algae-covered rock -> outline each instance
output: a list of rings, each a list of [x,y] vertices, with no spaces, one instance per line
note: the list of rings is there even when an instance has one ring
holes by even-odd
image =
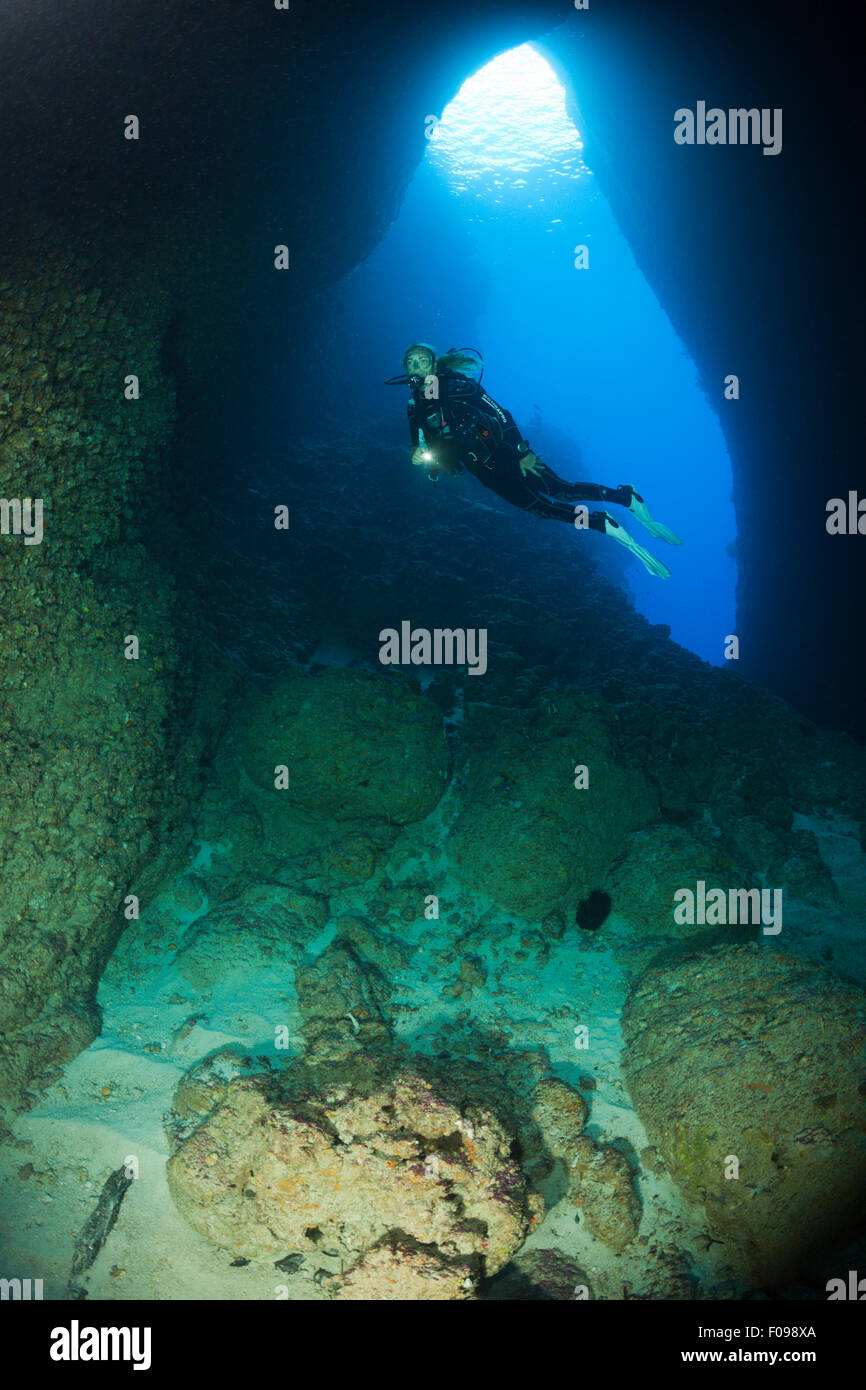
[[[41,1090],[55,1080],[58,1074],[83,1050],[91,1044],[100,1031],[100,1015],[96,1004],[88,998],[78,998],[44,1010],[35,1022],[6,1037],[0,1052],[0,1099],[12,1114],[33,1104]],[[0,1135],[5,1138],[6,1125],[0,1120]]]
[[[731,817],[726,825],[726,840],[739,862],[752,866],[754,872],[760,872],[767,883],[826,912],[840,906],[840,896],[830,870],[821,857],[816,837],[812,832],[804,829],[796,830],[774,823],[765,811],[761,816],[753,814]]]
[[[172,1120],[176,1137],[183,1133],[186,1126],[194,1126],[224,1101],[230,1082],[238,1077],[251,1074],[258,1066],[238,1045],[232,1044],[220,1049],[197,1062],[181,1077],[175,1092],[172,1105]]]
[[[211,897],[232,897],[250,878],[261,874],[264,861],[264,834],[259,812],[249,801],[229,796],[221,788],[207,791],[199,804],[194,840],[202,847],[197,870],[206,883]]]
[[[546,1076],[538,1081],[531,1094],[531,1117],[538,1130],[545,1147],[552,1156],[564,1159],[570,1165],[577,1141],[583,1132],[588,1112],[587,1104],[579,1092],[558,1077]]]
[[[313,890],[329,893],[367,881],[375,873],[381,857],[393,844],[399,828],[383,821],[350,822],[324,819],[290,805],[277,792],[268,797],[262,792],[261,812],[270,854],[279,864],[273,875],[290,883],[303,882]]]
[[[163,362],[163,340],[175,308],[158,268],[120,250],[107,256],[89,235],[85,244],[35,223],[26,239],[8,249],[0,289],[5,348],[0,359],[0,497],[38,499],[43,508],[39,535],[4,534],[0,544],[0,875],[0,1112],[16,1113],[99,1029],[95,984],[126,920],[121,908],[130,893],[146,902],[160,876],[176,867],[186,847],[187,819],[210,734],[223,717],[209,694],[217,685],[170,575],[148,549],[148,533],[158,501],[173,421],[175,396]],[[146,386],[138,400],[127,399],[122,384],[132,370]]]
[[[697,881],[704,881],[708,890],[719,886],[724,889],[755,886],[722,850],[708,848],[681,826],[660,824],[636,832],[629,837],[621,853],[608,868],[602,887],[610,897],[612,910],[648,936],[690,941],[695,945],[699,939],[718,939],[721,933],[731,942],[755,939],[761,924],[727,925],[723,928],[678,922],[675,917],[675,895],[678,890],[689,889],[695,893]]]
[[[461,885],[479,889],[500,907],[539,919],[568,903],[573,904],[594,889],[627,833],[657,818],[658,798],[639,770],[620,767],[615,758],[616,731],[613,716],[600,701],[564,690],[540,700],[533,714],[509,711],[474,713],[469,725],[467,762],[461,780],[461,809],[448,843],[453,875]]]
[[[296,982],[306,1057],[311,1061],[344,1057],[351,1053],[391,1048],[391,1035],[384,1011],[390,996],[390,989],[387,979],[378,968],[362,958],[346,941],[337,938],[314,961],[298,970]]]
[[[688,1197],[704,1205],[713,1234],[724,1241],[726,1258],[744,1276],[764,1285],[786,1284],[803,1273],[866,1213],[866,993],[806,961],[757,944],[731,948],[719,947],[649,971],[632,992],[623,1015],[625,1076],[638,1114],[671,1173]]]
[[[544,1075],[534,1085],[523,1103],[516,1108],[522,1167],[533,1187],[542,1194],[548,1207],[554,1206],[567,1191],[568,1173],[577,1150],[577,1142],[583,1133],[588,1113],[587,1104],[579,1092],[555,1075]]]
[[[570,1179],[568,1197],[579,1209],[589,1232],[620,1254],[637,1235],[643,1209],[633,1182],[634,1175],[625,1156],[612,1146],[598,1146],[587,1136],[580,1136],[572,1146]]]
[[[284,676],[253,700],[245,718],[242,754],[247,775],[259,787],[306,811],[334,820],[389,820],[400,824],[421,819],[433,809],[444,791],[449,776],[449,754],[440,712],[432,702],[412,691],[403,681],[357,670],[327,669],[313,676],[299,671]],[[275,767],[289,768],[289,787],[283,791],[274,791]]]
[[[526,1114],[520,1128],[521,1162],[530,1181],[543,1195],[547,1206],[554,1206],[563,1196],[579,1210],[582,1220],[591,1234],[620,1254],[637,1234],[642,1214],[641,1202],[634,1185],[634,1174],[625,1156],[612,1146],[600,1145],[584,1131],[588,1113],[587,1103],[579,1092],[555,1075],[540,1077],[530,1094]]]
[[[344,941],[358,954],[375,967],[385,971],[393,971],[405,968],[412,959],[412,951],[389,935],[375,928],[362,916],[353,913],[342,916],[336,923],[338,937]]]
[[[177,971],[196,989],[211,989],[227,972],[242,969],[254,974],[284,969],[299,962],[307,943],[321,931],[326,921],[326,908],[321,899],[277,884],[264,883],[249,886],[236,898],[199,917],[188,930],[176,958]]]
[[[130,556],[128,573],[147,577],[150,599],[146,620],[125,592],[107,604],[92,583],[66,576],[66,604],[49,606],[45,576],[39,577],[38,592],[18,601],[16,625],[9,624],[0,650],[0,764],[0,1053],[9,1053],[9,1068],[0,1065],[0,1108],[18,1109],[30,1099],[2,1082],[30,1064],[12,1054],[50,1036],[50,1017],[66,1006],[87,1010],[103,967],[126,921],[120,908],[131,892],[145,904],[153,890],[153,879],[177,866],[186,847],[187,812],[198,783],[198,764],[205,748],[189,685],[188,659],[179,641],[169,587],[164,577]],[[137,628],[140,636],[140,659],[125,661],[121,634]],[[158,865],[161,872],[146,882],[147,869]],[[36,1059],[34,1074],[50,1075]]]
[[[318,1249],[337,1253],[344,1265],[343,1297],[467,1297],[475,1281],[502,1268],[524,1241],[531,1215],[522,1174],[511,1155],[512,1139],[492,1112],[474,1100],[463,1102],[453,1083],[427,1066],[424,1076],[413,1066],[359,1056],[330,1067],[295,1064],[280,1073],[262,1072],[216,1080],[212,1088],[214,1106],[202,1120],[194,1112],[206,1097],[206,1087],[181,1088],[183,1111],[170,1125],[169,1187],[177,1208],[196,1230],[240,1258],[271,1258]],[[406,1292],[401,1296],[391,1281],[404,1262],[407,1274]]]

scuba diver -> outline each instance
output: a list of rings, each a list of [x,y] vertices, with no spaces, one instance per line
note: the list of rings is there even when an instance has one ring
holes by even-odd
[[[636,556],[650,573],[668,579],[671,572],[623,528],[607,511],[590,512],[574,505],[578,500],[621,504],[654,537],[672,544],[682,543],[673,531],[653,519],[642,497],[628,484],[612,488],[592,483],[569,482],[561,478],[533,452],[510,414],[480,387],[483,364],[474,349],[451,349],[441,356],[427,343],[413,343],[401,358],[405,375],[391,378],[386,384],[408,384],[412,393],[408,408],[413,464],[426,468],[431,481],[466,470],[508,502],[539,517],[563,521],[609,535]]]

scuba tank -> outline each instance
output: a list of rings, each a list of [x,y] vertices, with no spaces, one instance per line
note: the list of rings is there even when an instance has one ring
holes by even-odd
[[[483,359],[479,351],[471,347],[452,348],[442,355],[445,359],[453,354],[457,354],[474,359],[474,363],[451,367],[461,375],[466,376],[480,384],[483,376],[484,366]]]

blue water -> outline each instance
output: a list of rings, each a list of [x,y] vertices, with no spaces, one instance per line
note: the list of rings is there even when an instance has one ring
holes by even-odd
[[[584,157],[580,136],[566,113],[564,94],[547,62],[528,44],[495,59],[467,80],[443,113],[397,218],[375,251],[343,284],[339,331],[360,348],[358,374],[366,404],[402,420],[403,394],[380,385],[382,378],[400,370],[399,359],[406,344],[420,338],[443,350],[451,346],[475,345],[485,359],[484,387],[510,410],[537,450],[561,476],[609,484],[632,483],[684,544],[674,548],[648,538],[638,523],[617,508],[617,519],[670,566],[672,579],[659,581],[630,559],[625,578],[636,607],[654,622],[669,623],[673,638],[714,664],[722,664],[725,636],[735,630],[735,526],[730,463],[720,426],[690,358],[641,272]],[[616,544],[550,521],[561,532],[561,546]],[[589,269],[575,269],[575,247],[589,249]],[[371,361],[370,342],[383,345],[382,363]]]

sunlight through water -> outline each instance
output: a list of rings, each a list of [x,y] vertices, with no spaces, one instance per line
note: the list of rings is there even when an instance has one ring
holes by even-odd
[[[549,64],[531,45],[525,44],[496,57],[463,83],[458,95],[447,105],[429,146],[430,158],[456,192],[472,194],[485,203],[503,203],[509,193],[518,192],[523,209],[545,201],[545,195],[589,172],[583,162],[581,137],[566,111],[565,92]]]
[[[672,571],[664,585],[637,563],[619,571],[637,607],[650,621],[669,625],[674,638],[711,662],[723,661],[717,634],[734,632],[736,562],[730,462],[718,418],[711,408],[693,362],[640,267],[592,168],[585,163],[583,136],[567,111],[565,90],[552,66],[534,46],[526,44],[495,56],[464,81],[428,140],[425,164],[447,200],[438,204],[433,185],[418,182],[420,216],[426,229],[437,226],[437,252],[442,259],[428,321],[447,323],[447,340],[477,344],[487,365],[485,386],[513,415],[550,467],[563,478],[608,484],[631,483],[678,536],[699,541],[658,556]],[[614,558],[584,538],[604,566]],[[477,308],[468,322],[465,303],[467,285]],[[563,528],[554,544],[573,542]],[[403,333],[421,332],[407,323]]]

